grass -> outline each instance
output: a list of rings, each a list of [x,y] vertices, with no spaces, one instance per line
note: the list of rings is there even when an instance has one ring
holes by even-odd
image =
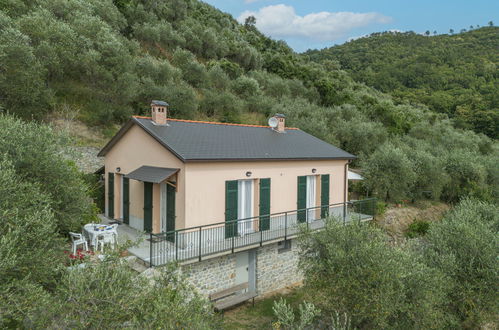
[[[272,322],[276,320],[272,308],[275,301],[283,298],[294,307],[297,307],[305,298],[305,291],[301,288],[284,289],[280,292],[273,295],[255,301],[255,305],[253,307],[251,301],[230,310],[225,311],[223,318],[224,329],[272,329]]]

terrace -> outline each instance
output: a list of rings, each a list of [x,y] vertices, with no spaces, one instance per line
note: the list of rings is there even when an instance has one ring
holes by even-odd
[[[374,218],[376,209],[376,198],[368,199],[298,210],[283,212],[262,216],[188,228],[156,234],[144,234],[125,225],[119,225],[118,230],[120,240],[142,238],[138,245],[129,249],[129,252],[135,255],[151,266],[160,266],[172,261],[191,262],[250,249],[296,237],[300,230],[301,225],[315,231],[324,227],[326,219],[330,217],[344,224],[348,224],[354,221],[369,221]]]

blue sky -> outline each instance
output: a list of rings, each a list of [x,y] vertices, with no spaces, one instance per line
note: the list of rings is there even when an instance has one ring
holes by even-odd
[[[440,33],[448,33],[451,28],[457,32],[464,28],[469,29],[470,25],[475,25],[485,26],[490,20],[499,25],[499,0],[409,0],[279,0],[203,0],[241,21],[250,14],[257,18],[257,26],[261,31],[275,39],[285,40],[291,47],[300,52],[310,48],[324,48],[375,32],[391,30],[412,31],[423,33],[428,30]]]

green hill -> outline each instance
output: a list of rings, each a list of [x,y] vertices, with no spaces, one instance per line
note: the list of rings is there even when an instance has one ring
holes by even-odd
[[[378,33],[337,46],[321,50],[311,50],[305,53],[313,60],[319,62],[329,60],[336,61],[357,81],[362,82],[383,92],[390,93],[398,103],[406,101],[416,104],[424,104],[434,111],[447,114],[453,119],[458,127],[470,128],[494,138],[499,139],[499,27],[490,26],[453,35],[425,36],[411,32],[403,33],[390,32]]]
[[[231,17],[202,2],[195,0],[12,0],[0,2],[0,109],[26,119],[44,120],[50,113],[69,111],[77,113],[80,120],[91,126],[104,127],[125,121],[131,114],[148,114],[150,99],[165,99],[171,106],[171,117],[264,124],[270,115],[277,112],[287,114],[287,125],[299,127],[360,157],[352,165],[363,166],[367,180],[359,189],[362,193],[367,189],[381,197],[391,200],[428,196],[454,202],[464,195],[472,195],[487,199],[498,198],[499,177],[497,146],[491,139],[457,128],[442,115],[434,113],[423,106],[395,103],[391,97],[354,80],[334,62],[318,63],[292,51],[284,42],[272,40],[262,35],[251,22],[241,25]]]

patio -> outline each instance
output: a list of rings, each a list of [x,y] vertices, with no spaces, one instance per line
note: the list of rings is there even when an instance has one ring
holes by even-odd
[[[138,244],[128,249],[130,253],[136,256],[140,259],[148,263],[150,258],[150,249],[149,234],[144,233],[137,230],[125,224],[120,223],[117,228],[118,236],[118,244],[123,244],[127,242],[127,241],[138,242]],[[116,222],[115,220],[111,220],[103,215],[99,215],[102,224],[108,225]]]
[[[312,230],[317,230],[323,228],[325,224],[323,213],[327,210],[325,216],[332,216],[340,222],[347,224],[353,221],[371,221],[374,216],[376,199],[369,199],[361,201],[333,204],[325,207],[319,207],[273,214],[266,216],[240,220],[229,223],[224,222],[198,227],[182,229],[166,233],[153,234],[141,232],[125,224],[119,224],[117,229],[118,235],[118,243],[123,244],[130,240],[137,244],[127,250],[142,260],[146,265],[159,266],[174,261],[200,260],[210,256],[233,253],[237,251],[245,250],[271,243],[296,237],[299,231],[300,226],[305,226]],[[117,222],[100,215],[101,224],[112,224]]]

